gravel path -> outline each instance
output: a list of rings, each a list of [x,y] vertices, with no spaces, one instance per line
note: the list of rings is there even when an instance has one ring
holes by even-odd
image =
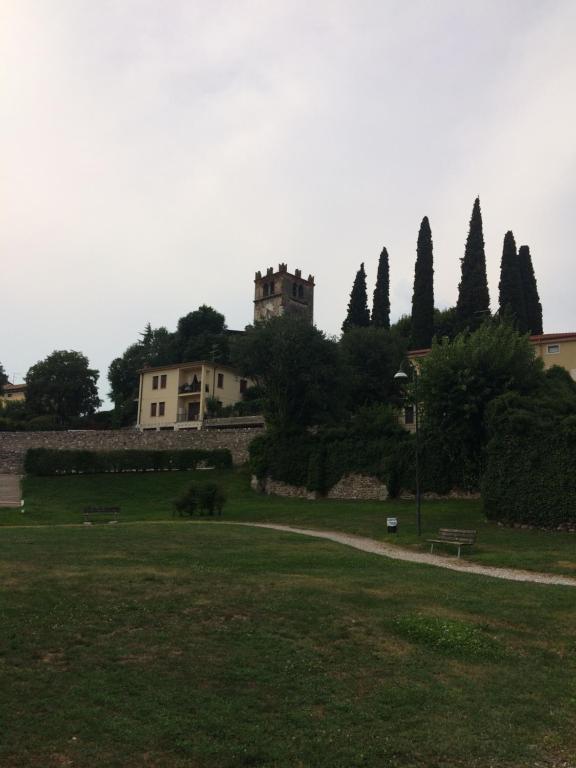
[[[332,541],[363,551],[397,560],[426,564],[459,572],[476,574],[513,581],[576,587],[576,578],[565,576],[479,565],[454,558],[450,558],[409,550],[373,539],[335,531],[325,531],[293,527],[276,524],[252,523],[236,523],[231,521],[227,524],[270,529],[309,536]]]

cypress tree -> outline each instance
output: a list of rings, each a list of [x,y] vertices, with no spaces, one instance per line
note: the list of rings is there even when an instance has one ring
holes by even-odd
[[[488,315],[490,302],[487,279],[482,220],[479,197],[475,199],[473,207],[465,249],[465,253],[461,265],[462,272],[456,309],[457,325],[459,330],[476,330]]]
[[[373,296],[372,321],[373,326],[390,329],[390,311],[389,288],[389,258],[385,246],[380,254],[376,284]]]
[[[421,224],[417,244],[417,255],[415,267],[414,289],[412,302],[411,333],[410,345],[412,349],[427,348],[431,346],[434,330],[433,250],[431,231],[428,218],[424,217]]]
[[[522,334],[528,330],[525,310],[523,289],[515,240],[512,232],[508,231],[504,238],[499,287],[499,312],[502,317],[510,316],[519,330]]]
[[[539,297],[529,246],[524,245],[520,247],[518,254],[518,260],[521,279],[523,290],[527,324],[527,330],[534,335],[539,335],[543,333],[542,306]]]
[[[368,307],[366,280],[366,276],[363,262],[356,275],[350,297],[347,316],[342,326],[342,332],[354,327],[366,327],[370,325],[370,313]]]

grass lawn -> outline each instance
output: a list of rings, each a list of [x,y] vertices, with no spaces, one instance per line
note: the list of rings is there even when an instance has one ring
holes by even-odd
[[[3,528],[0,532],[0,761],[1,768],[239,768],[253,765],[262,768],[568,768],[576,756],[576,592],[569,588],[513,583],[389,560],[323,541],[269,531],[176,521],[160,525],[140,523],[112,526]],[[50,489],[45,506],[30,492],[30,516],[68,519],[84,501],[120,501],[127,517],[167,518],[168,508],[159,504],[154,477],[107,477],[28,482],[28,491]],[[311,522],[312,505],[267,501],[284,521]],[[247,496],[232,503],[228,516],[264,518],[266,505]],[[377,505],[361,505],[359,528],[376,528]],[[333,525],[347,517],[323,505],[316,508],[322,524]],[[169,475],[162,481],[171,495],[186,479]],[[465,514],[477,521],[477,508],[464,505]],[[98,500],[86,492],[103,488]],[[131,493],[144,486],[130,507]]]
[[[23,517],[17,509],[0,511],[0,525],[80,522],[82,507],[88,504],[118,504],[122,507],[121,520],[171,520],[172,502],[193,480],[218,480],[225,488],[229,499],[223,518],[227,520],[274,522],[350,532],[395,542],[404,546],[427,550],[425,539],[433,536],[440,527],[461,527],[478,529],[478,544],[472,549],[465,549],[463,557],[487,565],[498,565],[540,571],[576,575],[576,536],[557,532],[544,532],[502,528],[483,519],[481,501],[423,501],[423,537],[419,541],[415,533],[415,503],[408,501],[370,502],[314,501],[263,496],[251,491],[246,470],[230,472],[162,473],[78,476],[55,478],[26,478],[23,485],[27,511]],[[390,536],[386,532],[386,517],[392,515],[399,519],[399,534]],[[455,555],[455,548],[446,548],[445,553]]]

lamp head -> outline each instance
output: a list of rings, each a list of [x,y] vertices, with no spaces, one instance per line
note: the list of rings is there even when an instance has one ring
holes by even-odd
[[[394,375],[394,380],[407,380],[408,376],[404,371],[400,370]]]

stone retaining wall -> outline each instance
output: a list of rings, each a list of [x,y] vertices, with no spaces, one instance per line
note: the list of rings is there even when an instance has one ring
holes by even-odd
[[[386,485],[374,477],[364,476],[356,474],[350,474],[340,479],[328,492],[324,498],[346,500],[384,500],[388,498],[388,491]],[[253,475],[251,484],[253,489],[269,495],[315,499],[320,497],[317,493],[308,491],[305,487],[292,485],[269,478],[259,480]]]
[[[40,448],[101,451],[131,449],[143,449],[154,450],[195,448],[208,450],[225,448],[230,450],[235,466],[244,463],[249,459],[248,448],[252,440],[264,431],[259,428],[216,430],[141,431],[131,429],[121,430],[89,430],[30,432],[0,432],[0,473],[14,473],[18,474],[22,472],[25,453],[29,448]]]

